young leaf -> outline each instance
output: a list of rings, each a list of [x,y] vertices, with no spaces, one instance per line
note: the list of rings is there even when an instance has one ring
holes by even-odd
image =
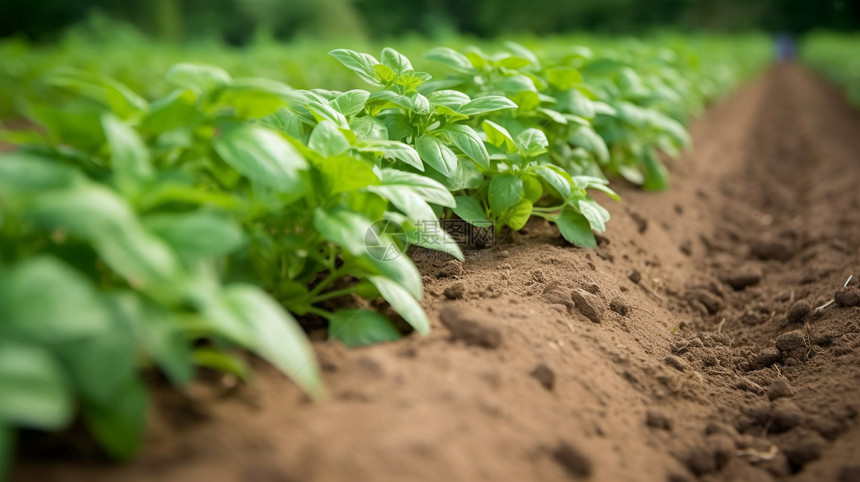
[[[456,215],[468,223],[478,227],[488,227],[492,225],[492,222],[487,218],[479,201],[471,197],[465,196],[455,196],[456,205],[453,210]]]
[[[414,297],[406,290],[398,284],[390,279],[380,276],[371,276],[369,279],[376,287],[381,295],[391,306],[406,321],[421,335],[427,335],[430,330],[429,322],[423,310]]]
[[[363,80],[371,85],[382,86],[383,84],[378,81],[375,75],[374,66],[379,64],[379,61],[369,54],[361,53],[346,49],[336,49],[328,53],[335,58],[348,68],[357,74]]]
[[[427,98],[432,106],[444,106],[456,111],[465,104],[471,101],[469,96],[461,92],[454,90],[441,90],[430,93]]]
[[[482,123],[482,128],[486,135],[489,143],[501,148],[504,144],[509,152],[516,152],[517,146],[510,133],[503,127],[489,120],[484,120]]]
[[[407,188],[428,202],[447,207],[454,207],[456,202],[448,190],[440,183],[425,176],[420,175],[394,169],[381,169],[381,178],[383,185],[391,186],[396,185]]]
[[[412,147],[407,144],[398,141],[373,139],[361,141],[354,146],[354,149],[360,152],[370,152],[379,153],[386,157],[398,160],[419,170],[424,172],[424,167],[418,152]]]
[[[460,124],[448,124],[442,129],[446,134],[451,142],[470,158],[474,160],[478,165],[486,169],[490,166],[489,156],[483,142],[476,132],[471,127]]]
[[[335,124],[328,120],[322,120],[314,129],[311,133],[308,143],[308,147],[325,157],[332,157],[342,153],[349,149],[350,145],[348,141]]]
[[[487,96],[475,99],[465,104],[458,109],[458,112],[464,115],[472,116],[508,109],[516,109],[518,105],[505,97],[497,96]]]
[[[229,165],[254,182],[264,186],[272,187],[284,193],[297,194],[305,188],[299,171],[307,170],[307,162],[296,149],[277,133],[259,125],[247,124],[228,128],[214,142],[214,149]]]
[[[586,200],[581,200],[577,203],[580,212],[588,221],[592,230],[599,232],[605,232],[605,223],[609,218],[609,213],[592,199],[584,199]]]
[[[173,249],[188,259],[197,259],[201,257],[214,257],[225,256],[238,249],[245,241],[245,236],[240,226],[235,222],[223,216],[211,212],[201,211],[194,211],[185,213],[166,213],[149,216],[144,219],[144,225],[151,231],[169,243]]]
[[[360,113],[363,109],[370,95],[369,92],[362,90],[350,90],[350,91],[339,94],[335,99],[331,101],[331,105],[343,115],[349,117]]]
[[[539,129],[529,128],[520,133],[516,139],[519,148],[525,157],[535,157],[545,152],[549,144],[545,133]]]
[[[520,199],[511,209],[507,219],[506,224],[514,230],[518,230],[523,228],[530,217],[532,212],[533,206],[532,202],[527,199]]]
[[[392,322],[378,312],[362,309],[346,309],[335,312],[329,319],[328,338],[340,341],[349,347],[354,347],[399,340],[402,336]]]
[[[435,169],[446,177],[451,177],[455,174],[457,167],[457,158],[453,151],[440,140],[437,138],[426,134],[419,137],[416,142],[416,148],[423,161]]]
[[[564,200],[570,197],[571,191],[571,186],[567,176],[561,169],[554,166],[545,165],[541,165],[534,168],[534,171],[559,193],[559,196]]]
[[[591,249],[596,248],[597,244],[593,233],[592,233],[589,221],[582,214],[578,213],[571,209],[564,209],[555,221],[562,235],[567,241],[576,246]]]
[[[499,216],[506,210],[511,207],[523,197],[524,193],[523,184],[519,177],[509,174],[503,174],[493,178],[490,183],[489,187],[488,196],[490,207],[495,216]]]
[[[408,70],[414,70],[409,60],[404,56],[392,48],[387,47],[382,50],[380,59],[383,64],[391,68],[398,74],[400,74]]]

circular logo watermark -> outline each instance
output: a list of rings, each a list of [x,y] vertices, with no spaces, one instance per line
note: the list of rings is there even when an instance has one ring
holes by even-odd
[[[367,252],[371,257],[380,261],[390,261],[402,255],[407,243],[407,235],[401,226],[397,223],[388,219],[374,221],[365,233],[365,248]]]

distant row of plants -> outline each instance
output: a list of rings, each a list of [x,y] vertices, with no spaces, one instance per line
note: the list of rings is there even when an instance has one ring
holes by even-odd
[[[808,35],[804,40],[801,50],[801,59],[812,68],[820,72],[832,81],[844,87],[847,97],[855,106],[860,107],[860,54],[860,35],[829,33],[822,32]]]
[[[498,44],[491,54],[476,48],[432,48],[423,57],[448,74],[431,77],[395,49],[384,48],[379,56],[339,48],[330,54],[371,90],[294,89],[274,78],[233,77],[220,67],[182,63],[166,71],[168,91],[154,99],[103,73],[60,65],[49,68],[37,82],[17,85],[13,108],[36,127],[2,131],[2,139],[20,147],[0,156],[0,461],[10,456],[16,427],[61,431],[79,416],[108,454],[122,460],[135,454],[144,433],[147,393],[140,370],[157,368],[176,386],[190,382],[197,366],[247,377],[248,369],[234,350],[239,346],[268,360],[314,398],[323,397],[323,383],[309,342],[297,318],[327,325],[329,337],[351,346],[398,339],[403,333],[379,309],[382,299],[419,335],[431,328],[420,302],[423,292],[420,274],[408,256],[389,256],[416,244],[462,260],[461,248],[440,225],[440,219],[460,219],[481,229],[519,229],[534,215],[556,223],[562,236],[576,246],[595,247],[593,231],[602,232],[610,214],[588,194],[595,189],[615,198],[606,177],[619,176],[650,189],[665,189],[669,180],[659,155],[675,156],[690,143],[682,121],[748,75],[756,65],[734,61],[732,47],[767,53],[759,38],[711,43],[700,62],[685,49],[643,45],[595,50],[549,40],[542,55],[515,43]],[[26,61],[11,61],[26,72]]]

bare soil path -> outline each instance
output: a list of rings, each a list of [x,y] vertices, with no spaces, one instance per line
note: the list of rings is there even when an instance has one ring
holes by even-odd
[[[261,364],[252,386],[232,387],[227,379],[198,383],[183,394],[157,389],[147,443],[139,458],[124,466],[110,466],[97,459],[71,461],[63,440],[36,440],[26,450],[30,454],[15,476],[20,480],[478,481],[571,480],[625,481],[860,480],[860,306],[850,306],[860,294],[860,118],[834,90],[797,65],[778,65],[708,112],[693,128],[695,150],[672,166],[674,185],[667,193],[651,194],[620,186],[623,202],[611,204],[612,223],[594,252],[567,246],[553,226],[538,221],[466,264],[430,256],[418,261],[426,282],[425,306],[435,327],[431,336],[349,351],[336,344],[316,343],[330,393],[328,402],[311,404],[296,387]],[[856,277],[835,303],[815,311],[831,299],[852,273]]]

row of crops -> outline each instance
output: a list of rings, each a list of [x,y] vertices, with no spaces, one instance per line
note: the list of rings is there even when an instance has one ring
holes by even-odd
[[[303,326],[327,327],[329,337],[353,346],[401,338],[405,326],[423,336],[431,327],[420,303],[423,293],[420,274],[404,250],[417,245],[462,260],[462,249],[441,224],[454,219],[485,230],[520,229],[532,216],[551,220],[572,245],[595,247],[594,231],[603,232],[610,215],[590,194],[598,190],[615,197],[606,180],[618,176],[649,189],[664,189],[669,181],[660,156],[675,156],[691,142],[682,123],[764,65],[769,49],[764,38],[662,38],[644,42],[565,38],[466,47],[463,39],[432,49],[418,41],[405,42],[411,58],[389,47],[373,54],[335,48],[327,61],[303,47],[265,45],[240,52],[217,52],[207,46],[162,49],[133,40],[96,45],[74,37],[47,49],[16,42],[1,44],[3,141],[18,147],[0,156],[0,460],[10,461],[16,429],[61,430],[79,419],[108,454],[122,460],[136,453],[145,429],[147,390],[140,373],[155,368],[178,387],[190,381],[198,368],[249,376],[239,348],[265,358],[317,400],[324,396],[323,383]],[[161,68],[163,62],[187,58],[217,62],[219,54],[238,76],[216,66],[189,62]],[[382,314],[388,305],[407,323],[396,324]]]
[[[825,75],[828,79],[839,85],[844,86],[848,98],[856,106],[860,107],[860,53],[860,35],[839,34],[822,32],[810,35],[805,39],[801,53],[802,60],[811,67]]]

